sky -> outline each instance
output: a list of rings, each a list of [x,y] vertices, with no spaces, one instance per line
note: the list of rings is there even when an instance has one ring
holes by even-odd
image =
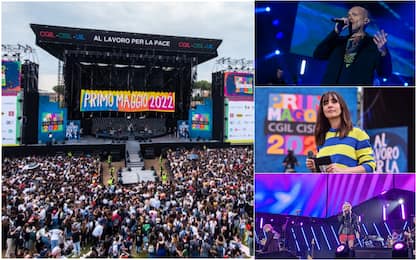
[[[224,58],[254,60],[254,1],[234,2],[205,1],[201,2],[176,2],[172,1],[160,2],[5,2],[1,2],[1,44],[15,44],[28,45],[35,48],[36,55],[27,55],[31,60],[35,59],[39,66],[39,89],[52,92],[52,87],[58,84],[58,60],[35,44],[35,35],[29,25],[30,23],[71,27],[108,30],[126,32],[209,38],[224,40],[218,49],[218,57],[197,66],[198,76],[197,80],[206,80],[211,82],[211,74],[217,67],[214,62],[220,58]]]

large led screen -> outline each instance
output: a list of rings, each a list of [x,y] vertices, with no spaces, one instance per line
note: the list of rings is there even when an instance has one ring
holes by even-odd
[[[8,61],[2,60],[2,93],[11,92],[18,93],[21,89],[21,62],[19,61]]]
[[[253,74],[251,73],[239,72],[225,72],[224,75],[224,95],[225,97],[248,96],[253,96]]]
[[[158,111],[156,112],[175,112],[175,92],[154,92],[132,91],[119,91],[97,90],[90,90],[82,89],[80,97],[80,111],[108,111],[131,112]]]
[[[313,217],[326,217],[326,195],[327,176],[323,174],[256,174],[255,179],[255,209],[256,213],[265,213],[310,216]]]
[[[64,113],[65,112],[62,111],[58,112],[43,112],[42,115],[42,122],[41,131],[42,133],[55,132],[60,132],[64,130]]]
[[[347,104],[354,125],[357,119],[357,88],[351,88],[330,89],[326,88],[283,88],[265,87],[256,89],[255,102],[255,134],[256,138],[255,153],[256,162],[255,167],[256,172],[285,172],[282,163],[289,150],[293,150],[299,162],[305,162],[308,152],[316,153],[317,149],[315,144],[314,131],[320,99],[321,95],[328,91],[337,91],[343,98]],[[302,163],[295,169],[299,172],[309,172],[304,163]]]
[[[225,118],[225,141],[232,143],[252,143],[254,138],[254,101],[234,101],[227,99],[225,101]]]
[[[297,215],[313,217],[328,217],[339,214],[343,204],[346,200],[355,206],[386,192],[392,189],[399,189],[415,192],[415,174],[308,174],[256,174],[255,183],[255,191],[256,213],[263,213],[281,214],[292,215]]]

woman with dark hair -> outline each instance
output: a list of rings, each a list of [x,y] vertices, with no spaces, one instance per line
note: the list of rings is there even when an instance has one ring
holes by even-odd
[[[370,144],[369,136],[361,129],[353,126],[348,108],[342,97],[336,92],[331,91],[322,95],[319,108],[315,130],[315,139],[318,151],[317,158],[329,156],[331,160],[331,164],[326,167],[325,172],[336,173],[357,173],[374,172],[376,166],[371,145]],[[313,171],[316,169],[315,160],[309,157],[306,161],[306,166]]]

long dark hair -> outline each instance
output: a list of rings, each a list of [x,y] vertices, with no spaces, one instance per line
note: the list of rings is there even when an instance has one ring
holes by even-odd
[[[328,101],[331,97],[335,97],[338,101],[340,105],[341,111],[341,125],[338,131],[338,135],[342,138],[348,135],[348,134],[353,128],[350,114],[347,106],[344,100],[341,95],[334,91],[330,91],[323,94],[320,100],[319,109],[317,117],[317,121],[314,134],[315,136],[316,146],[320,146],[324,144],[326,134],[330,128],[330,124],[328,119],[324,116],[323,107],[324,101]]]

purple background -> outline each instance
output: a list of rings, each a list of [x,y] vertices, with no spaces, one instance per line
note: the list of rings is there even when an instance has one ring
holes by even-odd
[[[314,217],[328,217],[337,214],[345,201],[351,202],[353,206],[357,205],[384,192],[394,188],[411,191],[415,191],[415,174],[335,174],[331,175],[319,174],[256,174],[255,181],[256,197],[255,195],[256,208],[256,212],[263,213],[298,215]]]

